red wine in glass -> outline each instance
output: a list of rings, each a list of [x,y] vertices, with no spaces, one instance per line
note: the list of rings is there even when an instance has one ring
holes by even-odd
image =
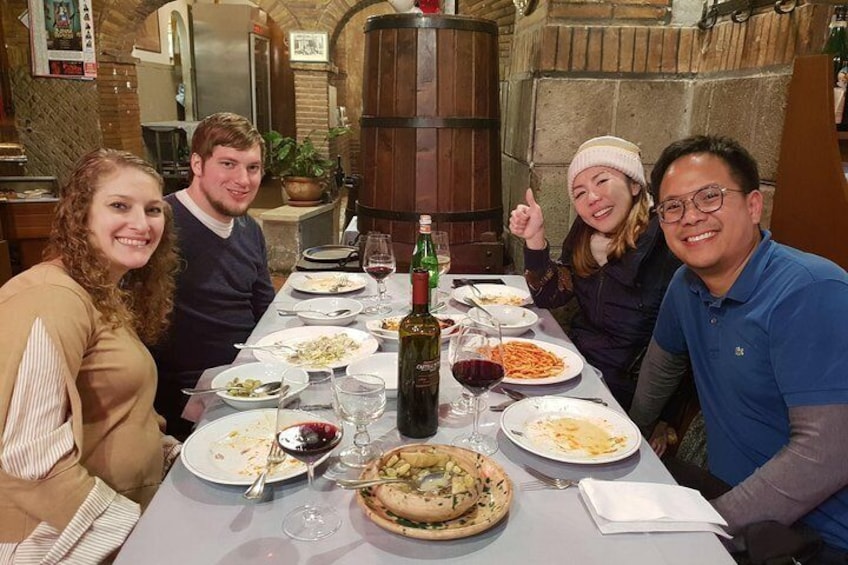
[[[288,427],[279,432],[277,436],[277,442],[285,453],[303,462],[315,462],[338,445],[342,438],[342,430],[334,424],[328,422],[315,421],[311,422],[301,422]]]
[[[452,367],[452,373],[455,379],[466,388],[476,395],[481,394],[500,382],[504,377],[504,369],[502,365],[491,360],[479,359],[466,359],[454,363]]]
[[[365,266],[365,271],[373,278],[378,281],[382,281],[394,272],[396,270],[392,267],[388,266],[373,265]]]

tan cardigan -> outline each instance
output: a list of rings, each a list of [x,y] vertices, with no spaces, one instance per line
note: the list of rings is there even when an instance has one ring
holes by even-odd
[[[161,481],[163,465],[161,434],[153,407],[156,384],[156,370],[153,360],[134,332],[123,327],[116,330],[102,323],[89,294],[56,265],[40,264],[14,278],[0,289],[0,439],[5,429],[21,361],[36,320],[40,320],[63,361],[57,369],[65,383],[70,411],[65,418],[71,422],[75,448],[43,477],[27,480],[12,476],[0,468],[0,542],[16,543],[25,539],[40,522],[46,522],[61,532],[73,517],[93,486],[96,475],[113,489],[145,507]],[[37,434],[45,434],[51,430],[38,430]]]

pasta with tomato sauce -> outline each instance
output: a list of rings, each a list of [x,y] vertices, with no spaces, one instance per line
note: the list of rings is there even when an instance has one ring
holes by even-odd
[[[561,373],[565,367],[564,361],[554,354],[532,343],[515,341],[503,342],[502,350],[503,354],[502,360],[497,350],[493,350],[489,355],[492,360],[503,364],[506,370],[506,377],[516,379],[537,379],[551,377]]]

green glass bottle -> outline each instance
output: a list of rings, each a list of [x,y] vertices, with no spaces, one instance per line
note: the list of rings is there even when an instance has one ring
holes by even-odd
[[[437,288],[439,280],[439,269],[435,246],[431,236],[431,215],[420,215],[419,226],[419,231],[411,263],[410,273],[419,268],[429,271],[429,283],[430,295]]]
[[[429,311],[428,270],[416,269],[413,272],[412,312],[401,320],[399,327],[398,382],[397,407],[397,427],[400,434],[412,438],[426,438],[435,434],[438,427],[440,364],[441,347],[439,322]]]

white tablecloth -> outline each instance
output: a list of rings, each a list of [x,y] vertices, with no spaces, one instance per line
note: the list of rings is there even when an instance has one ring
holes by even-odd
[[[320,565],[335,563],[367,564],[450,563],[493,565],[568,563],[579,565],[717,565],[734,563],[715,535],[704,533],[652,533],[601,535],[579,497],[578,489],[521,491],[519,483],[533,479],[523,468],[526,464],[546,473],[562,477],[670,483],[674,482],[645,441],[637,454],[621,462],[601,465],[578,465],[555,462],[530,454],[511,443],[498,429],[499,415],[488,411],[483,416],[482,432],[496,435],[501,449],[492,456],[505,470],[516,486],[512,506],[506,519],[488,531],[472,537],[449,541],[425,541],[406,538],[382,529],[371,522],[357,506],[352,492],[337,488],[327,479],[317,479],[323,502],[339,508],[344,522],[338,533],[318,542],[299,542],[288,538],[280,527],[285,514],[315,495],[307,489],[305,477],[272,485],[270,501],[250,504],[241,497],[244,488],[216,485],[199,480],[177,462],[117,558],[118,564],[246,564],[275,563]],[[556,385],[517,387],[529,393],[605,397],[612,407],[619,408],[592,368],[587,367],[580,378]],[[277,316],[275,306],[291,306],[296,300],[309,298],[284,286],[250,338],[251,343],[273,331],[301,325],[297,318]],[[539,326],[527,337],[566,345],[567,339],[548,311],[540,310]],[[408,309],[410,291],[409,276],[400,273],[390,277],[388,287],[397,315]],[[392,404],[384,417],[369,428],[373,436],[382,438],[388,448],[401,441],[394,427],[395,415]],[[453,437],[470,427],[470,417],[445,419],[430,443],[449,443]],[[443,377],[440,402],[447,403],[460,391],[459,384]],[[234,411],[216,401],[206,409],[204,420],[214,419]],[[374,294],[377,285],[369,280],[368,288],[348,296],[353,297]],[[525,286],[521,276],[501,276],[512,286]],[[235,363],[254,361],[252,354],[243,350]],[[466,308],[451,301],[448,310],[465,312]],[[360,316],[353,327],[364,328],[366,317]],[[396,351],[396,343],[387,342],[382,349]],[[492,403],[506,399],[502,395],[491,394]],[[214,371],[209,371],[204,380],[210,380]],[[442,283],[446,290],[450,277]]]

